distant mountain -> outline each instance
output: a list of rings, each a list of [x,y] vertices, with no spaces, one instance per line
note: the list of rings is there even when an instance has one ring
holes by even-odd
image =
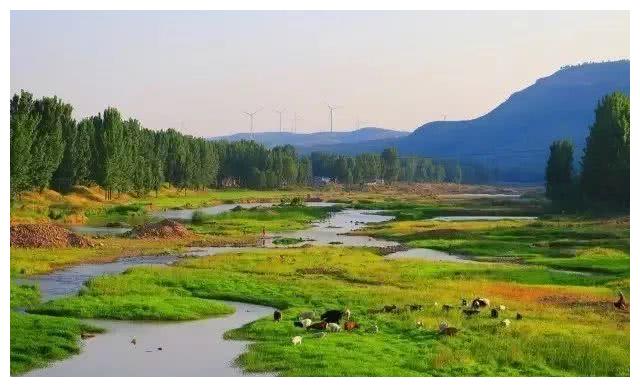
[[[257,133],[253,136],[249,133],[240,133],[227,136],[223,136],[211,138],[217,140],[222,139],[232,141],[248,140],[253,138],[258,142],[270,147],[281,145],[290,144],[297,147],[308,147],[324,145],[347,144],[363,142],[374,140],[391,139],[406,136],[409,132],[398,131],[373,127],[368,127],[352,131],[344,132],[326,132],[304,133],[278,132],[263,132]]]
[[[480,164],[499,169],[503,180],[518,181],[541,181],[544,176],[544,168],[550,143],[557,139],[570,138],[576,147],[575,158],[580,161],[589,126],[594,121],[594,110],[599,99],[610,92],[619,91],[630,94],[630,61],[623,61],[592,63],[564,67],[552,75],[538,80],[532,85],[511,95],[507,100],[485,115],[471,120],[430,122],[419,127],[411,134],[401,138],[369,141],[346,145],[338,144],[331,147],[320,146],[308,147],[304,151],[322,150],[348,154],[354,154],[371,151],[378,152],[389,145],[397,147],[401,155],[417,155],[460,160]]]

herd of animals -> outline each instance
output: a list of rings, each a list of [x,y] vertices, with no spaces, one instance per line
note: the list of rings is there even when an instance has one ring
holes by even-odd
[[[352,315],[350,309],[340,310],[327,310],[320,315],[320,321],[314,321],[316,316],[315,312],[309,311],[300,313],[297,320],[293,322],[294,326],[305,329],[308,331],[315,331],[314,337],[321,338],[325,337],[328,332],[334,333],[342,330],[351,331],[362,328],[359,323],[351,319]],[[469,303],[466,299],[462,299],[460,305],[456,307],[449,304],[442,305],[442,312],[448,312],[456,308],[460,309],[465,316],[471,316],[479,314],[482,310],[491,307],[490,300],[486,298],[475,298]],[[395,305],[386,305],[381,308],[369,310],[370,313],[399,313],[405,311],[415,312],[423,310],[423,305],[419,304],[410,304],[403,307],[399,307]],[[439,323],[438,332],[443,335],[449,336],[453,336],[460,332],[458,328],[450,326],[445,320]],[[507,308],[503,305],[499,305],[498,307],[490,309],[490,316],[497,319]],[[274,322],[280,322],[283,316],[281,311],[275,310],[273,316]],[[291,338],[292,345],[298,345],[302,343],[302,336],[295,336]],[[374,324],[366,328],[367,333],[377,333],[380,329]],[[504,327],[509,327],[512,322],[508,319],[504,319],[499,323]],[[520,320],[524,317],[519,313],[515,313],[515,320]],[[423,321],[416,321],[417,328],[423,328]],[[434,306],[439,306],[435,302]],[[339,324],[343,322],[342,326]]]
[[[297,321],[294,321],[294,326],[302,328],[308,331],[316,331],[313,337],[322,338],[329,332],[338,332],[342,330],[340,322],[344,321],[343,326],[345,331],[352,331],[360,328],[360,324],[351,319],[352,314],[348,308],[344,310],[329,310],[320,315],[320,321],[314,321],[315,313],[311,311],[300,313]],[[490,300],[486,298],[475,298],[470,303],[465,299],[461,299],[460,305],[456,307],[449,304],[442,305],[442,311],[447,313],[456,308],[460,309],[464,315],[469,317],[481,313],[481,309],[490,309],[490,317],[498,319],[501,313],[508,309],[503,305],[491,308]],[[403,307],[392,305],[386,305],[379,309],[371,309],[368,313],[399,313],[405,311],[422,311],[423,305],[419,304],[410,304]],[[441,321],[438,328],[439,335],[453,336],[460,332],[458,328],[450,326],[446,321]],[[613,303],[614,307],[620,310],[627,310],[628,306],[623,293],[619,291],[619,298]],[[282,319],[282,311],[275,310],[273,315],[274,321],[279,323]],[[373,324],[365,330],[369,333],[376,333],[380,330],[377,325]],[[502,327],[507,328],[511,325],[511,319],[505,318],[499,322]],[[290,340],[294,346],[302,343],[302,336],[295,336]],[[516,312],[515,320],[523,320],[522,314]],[[416,321],[417,328],[422,329],[423,325],[422,321]],[[437,301],[434,306],[438,306]]]

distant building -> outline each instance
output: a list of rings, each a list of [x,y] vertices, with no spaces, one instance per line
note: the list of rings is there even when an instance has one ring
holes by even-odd
[[[322,187],[332,183],[333,181],[332,179],[328,177],[318,176],[314,176],[313,179],[313,185],[317,187]]]
[[[371,186],[384,185],[385,183],[384,179],[380,178],[381,179],[377,179],[367,182],[366,184],[367,186]]]
[[[239,185],[237,179],[234,177],[227,177],[223,178],[221,183],[222,187],[230,188],[233,187],[239,187]]]

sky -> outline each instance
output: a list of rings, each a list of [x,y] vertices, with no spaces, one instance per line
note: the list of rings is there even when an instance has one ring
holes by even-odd
[[[558,70],[563,65],[630,58],[629,12],[623,11],[520,11],[516,12],[476,11],[297,11],[11,11],[11,94],[25,88],[38,97],[56,95],[74,106],[76,119],[96,114],[113,105],[125,116],[137,118],[144,126],[153,129],[176,128],[187,134],[207,137],[249,131],[249,118],[242,112],[260,110],[255,116],[254,131],[279,131],[279,115],[273,110],[283,110],[283,130],[293,131],[295,113],[297,133],[329,130],[329,104],[340,107],[334,111],[334,130],[352,130],[360,125],[410,131],[429,121],[470,119],[480,116],[507,99],[509,95]]]

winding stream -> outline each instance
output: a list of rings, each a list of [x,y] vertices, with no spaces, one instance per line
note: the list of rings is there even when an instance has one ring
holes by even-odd
[[[226,302],[235,307],[235,313],[226,316],[186,322],[152,322],[89,320],[91,324],[105,328],[107,332],[83,341],[83,351],[78,355],[53,364],[46,368],[30,371],[26,376],[242,376],[242,370],[234,366],[233,360],[246,350],[247,342],[223,339],[223,333],[271,314],[274,308],[235,302]],[[39,283],[44,301],[77,293],[89,279],[100,275],[121,273],[129,268],[144,265],[169,265],[186,256],[206,256],[235,251],[250,250],[258,247],[193,247],[185,255],[143,256],[122,258],[114,262],[78,265],[44,275],[31,277],[30,281]],[[398,246],[397,242],[346,234],[370,224],[392,220],[392,216],[383,215],[375,210],[344,209],[314,223],[308,229],[269,235],[264,242],[264,248],[282,247],[272,243],[276,238],[299,238],[304,240],[293,247],[305,244],[380,247]],[[476,263],[467,259],[432,249],[417,248],[388,254],[385,259],[415,258],[436,261]],[[163,211],[161,217],[189,219],[195,210]],[[215,214],[231,210],[237,204],[229,204],[199,209],[206,213]],[[274,203],[240,204],[244,208],[270,206]],[[333,205],[330,203],[309,203],[309,205]],[[138,341],[136,345],[130,344],[133,337]]]

